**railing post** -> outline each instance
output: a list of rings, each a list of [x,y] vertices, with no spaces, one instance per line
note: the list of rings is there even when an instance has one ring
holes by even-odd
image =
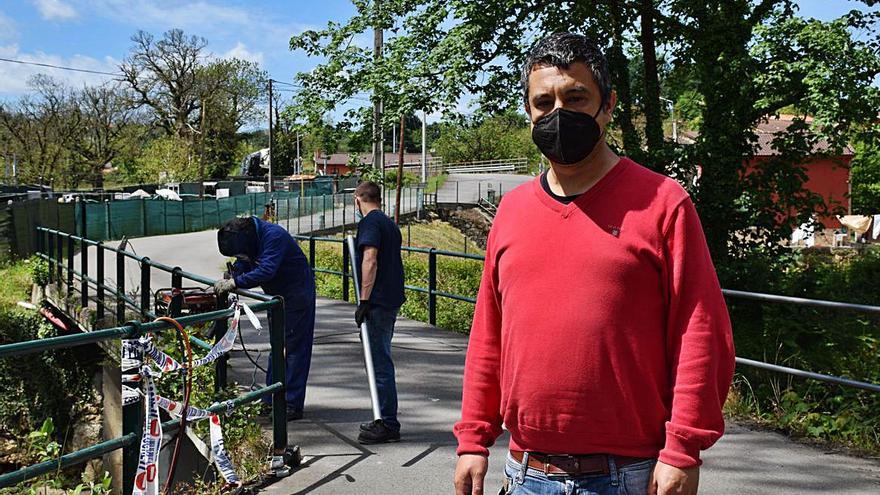
[[[437,273],[436,256],[436,252],[435,248],[430,248],[429,253],[429,288],[428,301],[429,323],[432,325],[436,325],[436,306],[437,298],[436,294],[437,282],[436,277]]]
[[[55,234],[56,236],[56,257],[55,259],[57,279],[56,282],[60,287],[64,280],[62,271],[63,249],[63,237],[59,232]]]
[[[104,286],[105,282],[104,273],[104,256],[105,250],[103,242],[98,242],[96,248],[96,270],[97,292],[96,296],[97,300],[96,304],[97,308],[97,320],[100,322],[105,316],[105,291]]]
[[[67,234],[67,251],[66,255],[67,259],[67,294],[65,300],[69,310],[70,297],[72,296],[74,287],[74,240],[72,234]]]
[[[459,183],[460,182],[456,181],[456,205],[458,205],[460,203],[459,198]],[[435,191],[435,196],[437,192],[438,191]]]
[[[137,401],[122,406],[122,432],[124,436],[134,433],[139,440],[143,433],[143,400],[139,397]],[[140,441],[137,441],[123,448],[122,482],[123,488],[122,494],[131,494],[139,460]],[[134,359],[141,363],[144,357],[135,349],[136,355],[124,356]],[[141,388],[139,382],[126,382],[127,386],[137,389]],[[140,371],[137,369],[133,370],[123,370],[123,372],[132,373],[136,373]]]
[[[88,268],[88,245],[84,237],[80,239],[81,254],[81,271],[82,275],[81,286],[81,305],[83,309],[87,309],[89,301]]]
[[[227,387],[227,369],[228,353],[215,361],[215,376],[214,387],[215,391],[219,391]],[[222,318],[216,321],[216,327],[214,335],[214,342],[215,344],[223,338],[228,330],[228,318]],[[217,298],[218,305],[217,309],[223,309],[229,306],[227,294],[220,294]]]
[[[47,260],[49,276],[49,281],[50,283],[54,282],[55,276],[55,268],[53,264],[55,259],[54,257],[55,245],[54,234],[48,230],[46,231],[47,252]]]
[[[309,260],[310,266],[314,271],[315,265],[315,238],[312,234],[309,237]]]
[[[120,249],[116,254],[116,324],[121,325],[125,320],[125,257],[122,251]]]
[[[150,260],[147,256],[141,259],[140,273],[141,272],[140,286],[141,296],[140,306],[142,316],[145,317],[150,312],[151,302],[151,269]]]
[[[348,250],[344,242],[342,246],[342,295],[343,301],[349,301],[349,257]]]
[[[287,446],[286,394],[286,390],[284,348],[285,339],[284,302],[282,298],[276,297],[277,304],[272,306],[269,313],[272,372],[273,381],[282,383],[282,387],[273,393],[272,403],[273,421],[273,447],[276,455],[283,453]]]

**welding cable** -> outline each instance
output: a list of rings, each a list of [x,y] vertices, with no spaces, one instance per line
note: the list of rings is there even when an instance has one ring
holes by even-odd
[[[184,328],[178,321],[173,318],[162,316],[153,321],[163,321],[171,324],[178,332],[179,343],[182,343],[185,353],[187,361],[187,366],[182,370],[185,374],[183,407],[175,445],[169,466],[167,478],[162,493],[166,495],[171,493],[170,489],[173,482],[174,476],[182,441],[185,436],[186,423],[190,400],[190,396],[192,388],[192,375],[193,371],[192,366],[193,360],[192,351],[188,334]]]
[[[240,325],[238,331],[238,336],[241,342],[242,348],[247,358],[254,366],[254,375],[257,368],[264,373],[269,374],[263,367],[259,365],[257,361],[253,359],[247,348],[246,344],[244,340],[243,332]],[[258,354],[258,359],[260,357]]]

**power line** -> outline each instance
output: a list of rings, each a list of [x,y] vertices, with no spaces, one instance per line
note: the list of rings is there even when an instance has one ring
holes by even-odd
[[[270,79],[273,83],[286,85],[298,88],[302,88],[302,86],[297,84],[281,81],[271,78]]]
[[[112,73],[87,69],[78,68],[62,66],[51,64],[29,61],[16,60],[14,59],[0,58],[0,61],[5,62],[44,67],[63,70],[112,76],[117,77],[123,75],[118,73]]]

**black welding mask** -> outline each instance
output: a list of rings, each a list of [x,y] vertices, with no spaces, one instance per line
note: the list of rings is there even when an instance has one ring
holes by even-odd
[[[231,257],[246,256],[252,258],[256,256],[257,246],[257,234],[254,219],[250,217],[244,218],[236,218],[226,223],[219,229],[217,237],[219,250],[222,255]]]

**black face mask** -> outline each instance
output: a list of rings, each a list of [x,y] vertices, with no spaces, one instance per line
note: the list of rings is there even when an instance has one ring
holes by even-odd
[[[532,132],[532,139],[539,149],[548,159],[557,164],[570,165],[580,162],[592,152],[602,136],[602,132],[597,122],[596,118],[602,109],[601,105],[594,116],[584,113],[560,108],[542,117],[535,122]]]

